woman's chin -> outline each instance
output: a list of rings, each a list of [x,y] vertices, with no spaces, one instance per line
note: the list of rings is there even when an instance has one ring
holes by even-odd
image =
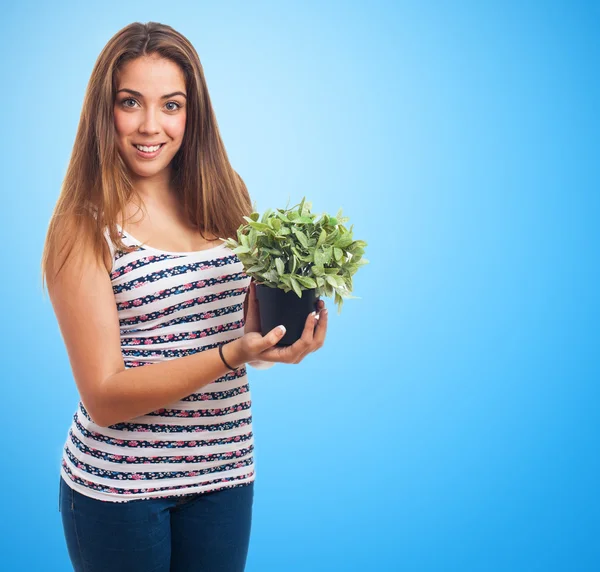
[[[170,170],[170,165],[164,166],[156,166],[145,168],[141,167],[138,165],[133,165],[129,168],[135,178],[151,178],[155,177],[162,176]]]

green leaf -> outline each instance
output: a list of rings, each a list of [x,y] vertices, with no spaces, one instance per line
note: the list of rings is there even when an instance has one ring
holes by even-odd
[[[327,239],[329,243],[335,243],[339,236],[340,232],[338,228],[336,228],[331,232],[329,233]]]
[[[330,275],[325,275],[325,280],[332,286],[336,288],[338,287],[338,283],[334,276]]]
[[[302,276],[298,275],[297,277],[296,275],[296,280],[303,286],[308,289],[315,288],[317,287],[317,284],[314,279],[311,278],[307,276]]]
[[[239,246],[238,242],[235,240],[231,238],[227,238],[229,239],[225,239],[224,243],[227,247],[232,248]]]
[[[338,310],[338,314],[340,313],[342,308],[343,303],[343,299],[336,291],[335,296],[335,303],[337,304]]]
[[[325,254],[321,249],[317,249],[314,253],[314,259],[315,265],[322,267],[324,267],[326,263],[326,259]]]
[[[316,245],[317,248],[322,245],[325,241],[327,237],[327,233],[325,229],[322,229],[321,231],[318,239]]]
[[[293,229],[293,231],[296,236],[302,245],[303,247],[308,248],[308,240],[306,236],[302,231],[297,229]]]
[[[282,254],[281,250],[273,248],[265,247],[264,247],[260,250],[264,253],[267,253],[275,256],[280,257]]]
[[[333,252],[334,250],[334,256],[335,260],[339,261],[342,259],[343,255],[343,250],[337,247],[334,247]]]
[[[265,224],[261,222],[250,222],[249,225],[253,228],[260,231],[267,231],[271,230],[268,224]]]
[[[340,236],[335,242],[335,246],[342,249],[348,247],[353,241],[352,237],[350,233],[345,233]]]
[[[256,248],[257,234],[256,230],[251,228],[248,235],[249,239],[249,244],[252,249]]]
[[[279,278],[279,276],[276,270],[272,269],[264,273],[264,277],[268,280],[272,282],[277,283]]]
[[[300,299],[302,296],[302,291],[300,286],[298,282],[293,275],[290,278],[292,287]]]
[[[276,258],[275,260],[276,268],[277,266],[277,271],[279,275],[283,275],[285,272],[285,266],[283,262],[280,258]]]

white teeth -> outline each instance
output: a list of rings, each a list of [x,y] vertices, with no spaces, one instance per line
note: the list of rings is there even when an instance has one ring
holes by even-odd
[[[144,152],[153,152],[159,149],[161,145],[158,145],[150,147],[139,145],[135,145],[138,149]]]

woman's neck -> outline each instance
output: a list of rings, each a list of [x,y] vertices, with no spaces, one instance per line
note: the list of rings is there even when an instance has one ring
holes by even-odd
[[[177,202],[177,198],[171,180],[170,169],[165,169],[153,177],[141,177],[133,178],[132,182],[136,194],[140,196],[146,205],[150,205],[169,208],[174,206]]]

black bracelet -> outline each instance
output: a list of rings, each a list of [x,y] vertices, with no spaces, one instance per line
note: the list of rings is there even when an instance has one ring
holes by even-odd
[[[222,347],[226,344],[222,344],[218,346],[219,348],[219,354],[223,362],[230,370],[234,371],[238,368],[232,368],[226,361],[223,355],[223,352]]]

